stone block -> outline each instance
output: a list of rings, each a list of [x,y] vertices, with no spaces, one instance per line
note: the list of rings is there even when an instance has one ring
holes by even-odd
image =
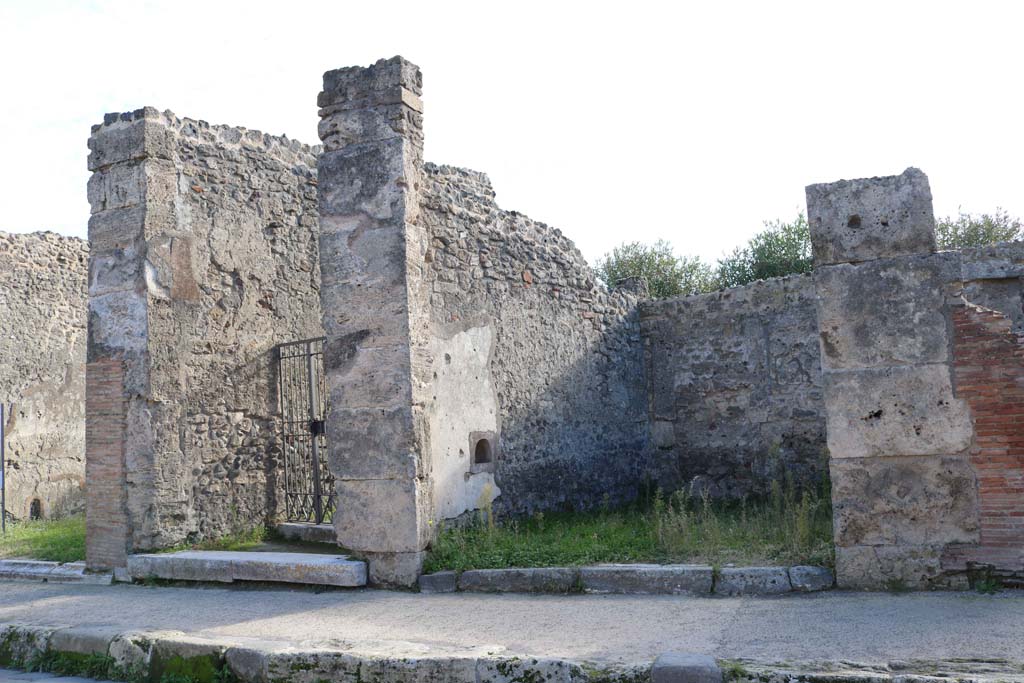
[[[133,579],[140,580],[151,578],[170,580],[231,583],[233,580],[231,559],[214,555],[204,557],[191,552],[158,554],[130,554],[127,559],[127,569]]]
[[[685,653],[670,652],[661,655],[655,661],[651,670],[651,683],[723,683],[723,674],[715,659],[708,655]]]
[[[964,575],[944,575],[941,560],[946,546],[936,545],[906,545],[896,546],[864,546],[836,547],[836,559],[837,587],[844,589],[876,590],[911,589],[934,589],[938,588],[962,590],[968,588],[968,579]]]
[[[881,456],[948,454],[961,452],[970,447],[973,431],[969,409],[965,401],[954,396],[949,365],[941,364],[930,365],[824,372],[826,402],[828,449],[833,459]]]
[[[409,350],[407,344],[381,347],[364,346],[351,340],[328,339],[325,345],[324,367],[328,375],[328,387],[334,407],[349,409],[384,408],[390,412],[407,408],[411,399]],[[392,448],[400,448],[398,443]]]
[[[456,592],[458,585],[458,573],[454,571],[444,571],[431,574],[426,574],[418,576],[418,584],[421,593],[447,593]]]
[[[548,567],[550,568],[520,568],[469,570],[462,572],[459,578],[458,585],[460,591],[499,593],[507,592],[524,593],[569,593],[578,589],[579,571],[572,568]]]
[[[343,480],[336,482],[338,498],[341,503],[333,516],[339,544],[352,550],[382,553],[416,553],[424,549],[430,536],[428,527],[429,513],[429,494],[418,480],[383,479],[379,480]]]
[[[107,655],[111,642],[117,635],[117,631],[108,628],[82,627],[55,630],[51,636],[49,645],[50,649],[55,651],[82,654],[87,655],[97,653]]]
[[[193,551],[163,554],[137,554],[128,557],[128,570],[134,579],[158,578],[171,580],[213,582],[251,581],[313,585],[329,585],[343,587],[365,586],[367,579],[365,562],[350,560],[345,556],[309,553],[275,552]]]
[[[276,530],[284,539],[327,544],[337,544],[335,530],[333,524],[316,524],[287,522],[276,525]]]
[[[770,595],[790,592],[792,589],[787,568],[783,567],[727,567],[721,569],[715,583],[714,593],[720,595]]]
[[[897,545],[934,545],[977,542],[979,527],[977,481],[973,468],[967,457],[926,456],[855,459],[834,459],[831,464],[831,472],[836,544],[840,546]]]
[[[421,552],[365,552],[361,553],[369,565],[369,583],[374,586],[386,586],[411,587],[416,585],[417,579],[421,575],[425,553]]]
[[[406,188],[407,158],[411,152],[402,138],[397,138],[374,143],[358,144],[322,154],[318,161],[318,184],[321,216],[344,216],[357,217],[363,229],[372,229],[374,222],[390,226],[388,230],[397,230],[402,234],[409,198]]]
[[[481,657],[478,661],[475,682],[480,683],[524,683],[528,682],[563,683],[578,683],[585,678],[579,666],[564,660],[547,658],[527,657],[492,657]]]
[[[817,290],[817,314],[822,356],[823,369],[854,369],[911,364],[946,362],[950,359],[949,329],[947,296],[959,290],[960,258],[958,253],[949,252],[935,255],[877,260],[865,263],[821,267],[815,270],[814,279]]]
[[[89,142],[88,170],[96,171],[120,162],[141,160],[147,158],[174,159],[176,136],[163,121],[159,120],[160,114],[154,110],[147,108],[143,114],[133,120],[122,120],[102,126],[91,135]]]
[[[918,169],[908,168],[901,175],[839,181],[831,183],[810,185],[806,189],[808,215],[815,266],[864,261],[893,256],[934,252],[936,247],[932,199],[927,176]]]
[[[816,566],[794,566],[789,568],[790,583],[794,591],[803,592],[816,592],[831,589],[835,583],[835,578],[832,571],[828,568]]]
[[[611,564],[585,567],[580,568],[580,579],[583,590],[588,593],[648,594],[711,594],[713,582],[713,567],[706,565],[661,565],[639,564]]]
[[[418,460],[413,443],[413,428],[411,411],[406,407],[345,409],[334,402],[328,420],[328,428],[331,435],[329,465],[336,479],[410,479],[418,475]]]

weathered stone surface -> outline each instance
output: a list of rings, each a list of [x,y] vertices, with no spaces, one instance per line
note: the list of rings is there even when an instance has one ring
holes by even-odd
[[[640,314],[645,353],[652,440],[648,472],[666,492],[682,487],[697,497],[706,491],[716,499],[768,494],[772,482],[788,477],[798,484],[816,485],[826,468],[824,403],[817,337],[814,280],[808,276],[794,276],[758,282],[714,293],[641,303]]]
[[[613,564],[583,567],[579,569],[580,582],[584,592],[593,593],[643,594],[710,594],[714,580],[712,567],[705,565],[660,565],[638,564]]]
[[[84,241],[51,233],[15,234],[0,232],[0,317],[3,333],[0,338],[0,394],[6,410],[6,513],[22,520],[30,518],[35,510],[43,518],[58,517],[84,511],[85,445],[85,366],[88,245]]]
[[[421,593],[446,593],[455,592],[458,587],[458,573],[454,571],[443,571],[430,574],[424,574],[419,576],[418,581],[419,588]]]
[[[286,539],[329,544],[336,544],[336,533],[333,524],[285,523],[280,523],[276,528],[279,534]]]
[[[458,584],[459,590],[477,592],[558,593],[568,593],[577,589],[579,580],[579,571],[571,568],[547,567],[549,568],[522,568],[467,570],[460,574]]]
[[[815,270],[814,278],[817,295],[823,369],[829,370],[891,367],[896,365],[949,362],[950,350],[947,298],[959,290],[961,261],[959,253],[947,252],[940,254],[875,260],[867,263],[822,267]]]
[[[790,592],[792,589],[787,568],[783,567],[725,567],[720,570],[715,582],[714,593],[721,595],[769,595]]]
[[[407,587],[416,585],[417,578],[421,575],[426,553],[422,551],[414,552],[364,552],[360,555],[365,558],[369,565],[369,583],[374,586],[390,586]]]
[[[826,567],[812,566],[794,566],[789,568],[790,583],[794,591],[803,592],[813,592],[831,589],[836,581],[832,571]]]
[[[346,557],[322,554],[282,552],[186,551],[173,553],[134,555],[128,557],[128,569],[133,579],[157,578],[175,580],[221,582],[246,581],[277,582],[348,587],[363,586],[367,581],[366,564]]]
[[[709,655],[669,652],[658,657],[653,664],[651,671],[651,683],[721,683],[723,679],[723,674],[715,659]]]
[[[927,177],[918,169],[908,168],[901,175],[840,181],[832,183],[811,185],[806,188],[808,214],[815,265],[865,261],[891,256],[931,252],[935,250],[935,225],[932,207],[932,199]]]
[[[417,552],[424,548],[429,539],[430,504],[429,491],[418,478],[403,479],[338,480],[336,487],[341,504],[333,519],[339,544],[347,548],[376,552]]]
[[[36,581],[55,583],[79,583],[99,585],[109,585],[112,581],[112,575],[108,572],[87,572],[84,562],[69,563],[63,564],[57,562],[30,560],[6,559],[0,561],[0,580],[13,580]]]
[[[87,627],[77,626],[72,628],[59,629],[53,632],[50,638],[49,645],[50,649],[55,651],[82,654],[87,655],[96,653],[103,655],[107,655],[111,641],[118,635],[117,630],[101,627]]]
[[[962,452],[970,446],[973,431],[969,410],[965,402],[954,396],[949,366],[944,363],[876,369],[826,372],[824,377],[828,426],[828,448],[833,459],[881,456],[947,454]]]
[[[968,578],[962,574],[947,574],[943,571],[941,559],[945,549],[945,545],[919,545],[904,544],[896,546],[836,546],[837,587],[847,589],[882,590],[924,589],[940,588],[962,590],[968,588]]]
[[[967,457],[924,456],[889,458],[866,458],[834,460],[832,464],[832,482],[836,543],[840,546],[865,545],[932,545],[978,541],[978,513],[977,478]]]

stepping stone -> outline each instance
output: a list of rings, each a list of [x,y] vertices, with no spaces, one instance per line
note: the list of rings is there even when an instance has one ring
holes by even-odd
[[[163,554],[138,554],[129,556],[127,566],[128,574],[134,579],[156,578],[170,580],[214,582],[253,581],[348,587],[358,587],[366,585],[367,573],[365,562],[352,560],[346,556],[309,553],[222,551],[183,551]]]
[[[292,522],[279,524],[276,529],[285,539],[312,542],[335,544],[337,543],[336,532],[333,524],[323,524],[297,523]]]

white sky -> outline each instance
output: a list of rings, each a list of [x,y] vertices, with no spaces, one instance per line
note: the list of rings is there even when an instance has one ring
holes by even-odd
[[[88,218],[86,140],[103,113],[152,106],[216,123],[238,124],[316,144],[316,97],[323,71],[400,54],[420,65],[425,75],[426,159],[486,171],[496,187],[499,204],[561,228],[591,261],[624,240],[669,239],[680,253],[715,259],[759,230],[764,219],[793,217],[804,205],[804,185],[843,178],[894,174],[913,164],[929,174],[938,215],[1003,208],[1024,216],[1024,54],[1021,49],[1024,3],[968,2],[697,2],[449,2],[381,0],[194,2],[0,0],[0,206],[0,230],[25,231],[48,229],[84,237]]]

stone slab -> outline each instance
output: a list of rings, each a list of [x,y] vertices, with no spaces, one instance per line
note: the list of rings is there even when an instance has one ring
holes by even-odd
[[[935,226],[930,188],[926,174],[915,168],[909,168],[897,176],[866,178],[811,185],[806,188],[808,216],[815,266],[839,263],[867,261],[878,258],[936,251]]]
[[[710,594],[713,586],[713,567],[706,565],[607,564],[580,568],[580,581],[584,592],[592,593],[637,594]]]
[[[334,526],[329,524],[280,523],[276,528],[279,534],[286,539],[329,544],[336,544],[337,540]]]
[[[770,595],[790,592],[792,588],[790,584],[789,574],[786,567],[727,567],[720,570],[715,586],[715,593],[721,595]]]
[[[835,582],[833,572],[828,568],[816,566],[794,566],[789,568],[790,583],[794,591],[803,592],[814,592],[831,589]]]
[[[86,572],[85,562],[65,563],[31,560],[15,560],[0,560],[0,580],[14,580],[37,581],[56,583],[79,583],[101,585],[109,585],[112,581],[112,574],[108,572]]]
[[[579,579],[579,571],[572,568],[518,568],[469,570],[462,573],[459,578],[458,587],[460,591],[502,593],[506,592],[527,593],[568,593],[576,590]]]
[[[458,573],[454,571],[443,571],[430,574],[421,575],[418,579],[418,583],[420,592],[429,594],[436,593],[448,593],[455,592],[458,587]]]
[[[715,659],[709,655],[686,653],[669,652],[658,657],[652,666],[651,673],[651,683],[721,683],[723,679],[723,674]]]
[[[303,553],[218,551],[184,551],[175,553],[131,555],[128,559],[128,572],[135,579],[156,578],[170,580],[221,582],[255,581],[355,587],[364,586],[367,580],[366,564],[343,556]]]
[[[944,364],[828,372],[824,373],[829,452],[832,459],[859,458],[875,456],[903,456],[959,453],[970,447],[973,435],[973,428],[969,409],[965,401],[954,396],[950,368]]]

